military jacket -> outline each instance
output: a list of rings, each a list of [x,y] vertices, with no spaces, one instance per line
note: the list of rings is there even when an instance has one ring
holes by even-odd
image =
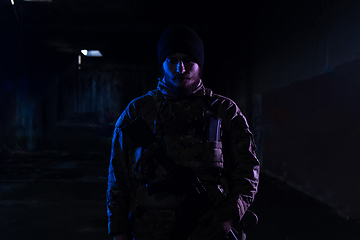
[[[141,115],[160,140],[160,146],[176,163],[186,166],[191,167],[207,188],[215,189],[212,195],[214,204],[218,206],[233,205],[239,210],[235,214],[240,220],[252,202],[257,191],[259,176],[259,162],[255,153],[255,146],[252,134],[245,118],[238,107],[231,99],[215,94],[210,90],[205,88],[201,82],[191,95],[180,97],[176,96],[168,89],[163,80],[159,79],[158,87],[144,95],[131,101],[116,123],[113,137],[108,179],[107,201],[108,217],[108,231],[110,235],[117,233],[124,233],[128,231],[128,216],[135,204],[146,204],[147,198],[142,197],[145,203],[139,203],[139,189],[150,181],[166,179],[168,173],[152,157],[144,158],[144,150],[139,145],[123,133],[121,129]],[[220,140],[209,139],[209,118],[216,119],[219,124],[221,135]],[[168,206],[163,208],[177,208],[182,206],[173,203],[169,196]]]

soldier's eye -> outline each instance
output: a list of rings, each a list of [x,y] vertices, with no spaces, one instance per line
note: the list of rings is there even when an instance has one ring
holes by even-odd
[[[184,60],[183,58],[183,62],[190,63],[194,63],[194,59],[190,58],[185,58]]]
[[[167,62],[171,64],[177,64],[178,60],[178,59],[172,57],[168,57],[170,58],[167,58]]]

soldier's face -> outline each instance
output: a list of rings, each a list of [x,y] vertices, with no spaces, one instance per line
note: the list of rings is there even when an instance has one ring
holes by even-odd
[[[166,85],[170,88],[171,91],[179,95],[185,95],[191,93],[199,85],[200,79],[200,68],[197,63],[195,63],[193,59],[189,56],[185,54],[180,53],[176,53],[167,57],[163,63],[163,67],[165,78]]]

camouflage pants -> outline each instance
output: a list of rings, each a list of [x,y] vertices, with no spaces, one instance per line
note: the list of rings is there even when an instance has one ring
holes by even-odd
[[[166,240],[168,236],[176,217],[176,210],[172,210],[150,209],[141,210],[141,214],[137,213],[137,216],[135,220],[134,231],[134,236],[136,240]]]

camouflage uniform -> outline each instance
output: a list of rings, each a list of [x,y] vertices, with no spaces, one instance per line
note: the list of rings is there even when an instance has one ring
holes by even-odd
[[[128,218],[129,212],[136,209],[135,232],[135,239],[165,239],[174,220],[181,206],[178,201],[181,196],[167,194],[166,192],[150,196],[146,194],[145,184],[154,180],[161,180],[167,178],[167,172],[153,159],[144,156],[144,150],[122,133],[121,128],[141,115],[159,137],[161,146],[170,157],[177,163],[191,167],[209,191],[209,196],[216,206],[232,205],[237,207],[240,220],[252,201],[257,191],[259,176],[259,163],[256,157],[254,141],[245,118],[234,102],[228,98],[215,94],[211,90],[204,88],[202,82],[192,94],[185,97],[177,97],[173,95],[161,79],[157,88],[140,97],[133,100],[124,111],[116,123],[113,139],[107,191],[108,221],[109,235],[129,232]],[[206,136],[206,119],[210,115],[221,119],[221,128],[222,134],[221,141],[211,143]]]

